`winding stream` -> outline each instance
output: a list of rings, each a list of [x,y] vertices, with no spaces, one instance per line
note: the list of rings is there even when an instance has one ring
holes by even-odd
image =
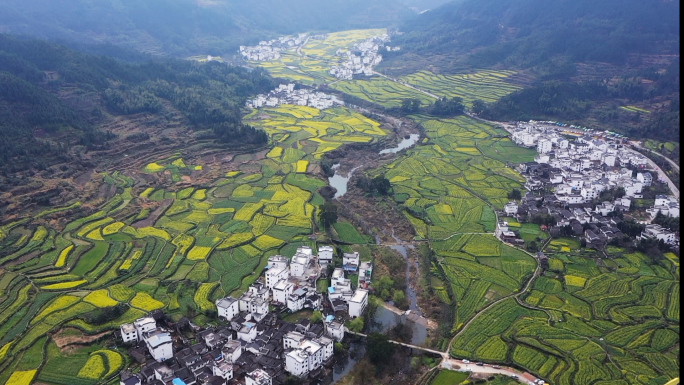
[[[349,172],[347,176],[343,176],[337,173],[337,169],[340,167],[340,163],[336,163],[330,168],[335,171],[332,177],[328,178],[329,185],[335,188],[337,191],[334,197],[336,199],[346,194],[348,183],[352,176],[354,171],[361,167],[361,165],[355,167]],[[419,134],[410,134],[408,138],[404,138],[396,147],[382,150],[378,153],[381,155],[391,153],[396,153],[412,146],[417,142],[420,136]]]
[[[385,149],[379,152],[380,156],[381,155],[389,153],[396,153],[402,150],[410,147],[414,145],[418,140],[420,136],[419,134],[411,134],[410,133],[409,138],[405,138],[399,143],[397,147],[389,149]]]

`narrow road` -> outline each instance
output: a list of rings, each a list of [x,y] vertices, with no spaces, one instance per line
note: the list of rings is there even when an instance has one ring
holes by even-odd
[[[680,198],[680,194],[679,189],[672,181],[669,177],[654,161],[647,157],[648,164],[655,170],[658,175],[659,179],[665,180],[674,196],[678,199]],[[642,147],[634,142],[631,142],[635,147],[652,152],[663,157],[679,172],[679,166],[671,160],[656,152],[646,148]],[[633,153],[642,155],[637,151],[633,149],[625,147],[626,148]]]
[[[675,162],[671,159],[660,153],[651,149],[644,147],[638,142],[630,142],[632,145],[640,149],[645,150],[660,156],[667,160],[671,165],[674,169],[675,168],[678,173],[680,172],[680,166]]]
[[[299,57],[304,56],[301,51],[302,47],[306,45],[308,43],[310,36],[307,36],[305,41],[299,46],[298,46],[296,51]]]

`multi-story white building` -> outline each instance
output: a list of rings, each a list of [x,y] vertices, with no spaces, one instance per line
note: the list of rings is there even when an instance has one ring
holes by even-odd
[[[542,154],[546,154],[552,151],[553,145],[553,144],[550,140],[544,139],[542,139],[538,141],[537,146],[537,152]]]
[[[172,340],[170,334],[156,329],[155,330],[149,331],[143,333],[143,339],[152,357],[158,362],[164,361],[173,357]]]
[[[367,305],[368,301],[368,291],[363,289],[357,289],[352,297],[348,302],[349,306],[349,315],[352,317],[357,317],[361,316]]]
[[[331,263],[332,263],[333,258],[334,250],[332,246],[323,246],[318,249],[318,254],[319,264],[322,266],[326,266]]]
[[[360,263],[360,256],[358,252],[355,252],[351,253],[343,253],[343,269],[346,271],[356,272]]]
[[[516,215],[518,211],[518,206],[516,202],[508,202],[504,207],[504,211],[507,216],[509,216]]]
[[[223,378],[227,381],[233,379],[233,362],[225,360],[220,362],[214,362],[212,366],[212,373],[214,376],[218,376]]]
[[[244,322],[241,328],[237,332],[237,336],[239,340],[249,343],[253,342],[257,335],[257,327],[256,323],[252,322]]]
[[[126,343],[133,342],[137,342],[138,340],[138,335],[137,331],[132,323],[127,323],[129,324],[123,324],[120,326],[120,330],[123,342]]]
[[[288,343],[284,345],[293,349],[286,354],[285,370],[293,375],[301,377],[305,375],[309,372],[318,368],[333,355],[333,340],[326,337],[322,337],[311,340],[311,339],[302,338],[303,336],[297,333],[288,337]]]
[[[294,290],[294,284],[291,283],[285,280],[281,280],[273,287],[272,292],[272,298],[274,302],[285,304],[287,303],[287,298]]]
[[[223,356],[225,360],[232,362],[236,362],[243,352],[244,348],[240,341],[236,340],[230,340],[226,342],[221,350]]]
[[[269,312],[269,303],[260,297],[256,297],[251,301],[249,303],[249,311],[252,318],[257,322],[261,321]]]
[[[232,320],[235,316],[239,314],[239,301],[232,297],[224,297],[226,298],[219,299],[215,301],[217,308],[218,316],[228,321]]]
[[[344,325],[340,323],[335,321],[325,322],[325,328],[327,335],[336,341],[341,341],[344,337]]]
[[[364,284],[369,284],[371,283],[371,279],[373,267],[373,264],[370,262],[361,262],[358,273],[358,285],[360,288]]]
[[[276,285],[279,281],[288,279],[290,275],[290,270],[286,267],[275,267],[267,269],[265,275],[266,286],[271,289]]]

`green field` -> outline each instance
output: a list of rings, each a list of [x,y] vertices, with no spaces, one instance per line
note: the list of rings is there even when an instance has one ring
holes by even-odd
[[[518,365],[555,384],[592,384],[596,383],[661,384],[678,375],[679,365],[679,269],[668,259],[654,265],[642,253],[626,254],[621,250],[614,250],[612,257],[619,267],[616,271],[597,265],[595,256],[575,256],[549,251],[551,269],[536,280],[531,292],[523,297],[526,305],[540,310],[534,310],[520,306],[512,299],[508,299],[490,308],[470,325],[453,343],[451,354],[459,357]]]
[[[436,99],[406,86],[384,78],[374,77],[368,80],[358,80],[340,81],[331,85],[331,87],[337,90],[386,107],[400,107],[403,99],[415,98],[420,100],[423,107],[433,103]]]
[[[503,71],[481,70],[473,73],[450,75],[439,75],[426,71],[422,71],[400,78],[400,80],[441,97],[461,97],[468,106],[473,100],[478,99],[488,103],[493,102],[506,95],[521,88],[506,81],[506,78],[514,74],[514,71]]]
[[[467,379],[469,375],[468,373],[452,371],[453,370],[440,370],[439,372],[432,381],[429,385],[456,385],[460,384]]]

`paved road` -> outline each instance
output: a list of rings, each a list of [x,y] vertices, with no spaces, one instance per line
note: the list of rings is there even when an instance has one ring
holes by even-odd
[[[674,196],[678,199],[680,198],[679,188],[675,185],[669,177],[654,161],[647,157],[648,164],[655,170],[658,175],[659,179],[665,180],[668,185]],[[633,149],[627,148],[630,151],[636,154],[641,154],[637,151]],[[673,164],[675,163],[670,160],[666,158],[666,159]],[[676,167],[677,171],[679,172],[679,166]],[[655,153],[659,155],[661,154]]]
[[[458,360],[449,358],[442,361],[441,366],[442,368],[459,371],[486,374],[498,374],[532,382],[539,379],[529,373],[519,371],[513,368],[507,367],[503,367],[495,368],[491,365],[486,364],[482,366],[477,365],[474,363],[465,364],[462,360]]]
[[[644,147],[639,143],[641,142],[632,141],[634,142],[630,142],[633,146],[637,147],[640,149],[645,150],[660,156],[667,160],[678,173],[680,172],[680,167],[676,162],[660,153],[648,148]]]

